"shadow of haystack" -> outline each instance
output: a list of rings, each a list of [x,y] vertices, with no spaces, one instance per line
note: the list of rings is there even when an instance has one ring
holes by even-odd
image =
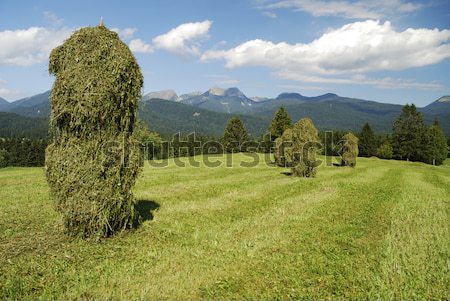
[[[135,209],[138,215],[138,219],[135,224],[135,227],[137,227],[144,222],[148,220],[153,220],[154,216],[153,211],[157,210],[160,206],[159,204],[154,201],[150,200],[138,200],[135,205]]]

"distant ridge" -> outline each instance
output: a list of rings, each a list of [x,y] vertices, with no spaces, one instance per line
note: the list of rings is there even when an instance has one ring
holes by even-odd
[[[223,121],[234,115],[249,116],[246,120],[253,135],[258,135],[267,128],[274,113],[280,106],[284,106],[294,121],[304,117],[311,117],[319,129],[338,129],[358,131],[365,122],[369,122],[375,131],[387,133],[391,131],[393,122],[400,114],[402,106],[346,97],[331,93],[310,97],[297,93],[281,93],[275,98],[248,98],[242,91],[235,87],[224,89],[215,87],[203,92],[197,92],[189,93],[178,96],[174,90],[167,90],[149,93],[144,96],[140,108],[140,117],[149,122],[149,127],[154,130],[160,130],[165,133],[194,130],[210,135],[221,135]],[[0,100],[0,111],[14,113],[28,117],[48,117],[50,113],[49,91],[42,93],[10,103]],[[424,115],[425,120],[429,125],[437,118],[446,133],[450,137],[450,96],[443,96],[424,107],[419,109]],[[159,96],[164,98],[153,98]]]

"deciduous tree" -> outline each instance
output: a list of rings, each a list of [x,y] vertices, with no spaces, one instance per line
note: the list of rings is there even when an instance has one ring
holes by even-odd
[[[391,159],[393,156],[393,151],[392,146],[389,141],[385,141],[378,149],[376,155],[378,158],[385,159]]]

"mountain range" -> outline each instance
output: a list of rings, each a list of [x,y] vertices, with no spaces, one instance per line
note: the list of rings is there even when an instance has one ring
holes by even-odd
[[[215,87],[203,92],[195,92],[178,96],[175,91],[171,90],[152,92],[143,96],[139,110],[139,117],[148,125],[150,129],[165,134],[171,134],[179,131],[187,133],[194,131],[202,135],[220,136],[223,132],[226,123],[231,116],[237,115],[241,117],[250,133],[254,136],[259,136],[266,131],[275,112],[280,106],[284,106],[294,121],[304,117],[310,117],[319,129],[324,130],[342,129],[346,130],[359,131],[365,122],[369,122],[376,133],[387,133],[391,131],[393,121],[399,116],[402,106],[398,105],[340,96],[332,93],[328,93],[313,97],[304,96],[298,93],[282,93],[275,98],[257,97],[248,97],[236,87],[225,89]],[[10,103],[0,98],[0,111],[29,118],[38,118],[40,127],[43,118],[48,119],[50,112],[49,91],[40,94],[15,101]],[[444,96],[418,110],[423,113],[425,122],[429,125],[437,117],[447,135],[450,136],[450,96]],[[3,127],[7,124],[1,118],[11,120],[11,115],[0,114],[0,121]],[[18,126],[17,121],[14,126]]]

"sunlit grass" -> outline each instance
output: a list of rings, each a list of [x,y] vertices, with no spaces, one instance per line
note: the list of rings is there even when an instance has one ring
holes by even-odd
[[[417,163],[358,158],[356,169],[322,165],[315,179],[294,178],[282,173],[289,170],[261,162],[252,169],[238,166],[210,168],[201,163],[199,167],[177,167],[172,161],[165,169],[146,166],[135,190],[136,199],[155,208],[147,220],[138,229],[124,232],[99,243],[69,239],[62,234],[58,216],[49,197],[43,168],[7,168],[0,171],[0,298],[23,299],[71,299],[84,298],[107,299],[337,299],[448,299],[450,244],[449,228],[450,162],[438,167]],[[233,156],[234,162],[251,161],[250,157],[239,154]]]

